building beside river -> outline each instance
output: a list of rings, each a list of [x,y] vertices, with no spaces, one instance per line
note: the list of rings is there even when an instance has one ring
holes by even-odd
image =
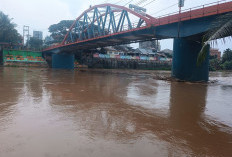
[[[4,49],[2,53],[2,62],[4,66],[8,66],[21,67],[21,66],[26,67],[47,67],[47,64],[45,60],[43,59],[42,54],[41,52],[30,51],[22,50],[14,50]]]
[[[218,50],[220,49],[212,48],[210,50],[210,55],[213,56],[215,56],[219,61],[221,58],[221,52]]]

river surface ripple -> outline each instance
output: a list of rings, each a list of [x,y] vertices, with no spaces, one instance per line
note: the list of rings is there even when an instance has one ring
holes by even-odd
[[[215,83],[203,84],[198,84],[178,82],[173,82],[153,79],[155,75],[170,75],[170,72],[154,71],[101,70],[95,71],[70,71],[46,69],[12,68],[0,68],[0,157],[122,157],[165,157],[206,156],[213,157],[219,156],[232,157],[232,72],[215,72],[210,74],[210,80],[219,80]]]

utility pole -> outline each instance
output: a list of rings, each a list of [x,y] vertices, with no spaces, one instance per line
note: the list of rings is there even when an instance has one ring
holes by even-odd
[[[25,41],[26,37],[28,42],[30,36],[29,33],[29,26],[25,26],[24,24],[23,29],[23,46],[25,43]]]
[[[181,8],[184,7],[184,1],[186,0],[178,0],[179,2],[178,1],[179,12],[179,16],[178,29],[178,39],[180,36],[180,30],[181,16]]]

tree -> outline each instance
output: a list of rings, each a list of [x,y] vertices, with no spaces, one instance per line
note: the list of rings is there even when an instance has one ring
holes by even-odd
[[[70,27],[71,27],[74,22],[74,20],[63,20],[58,23],[59,24],[54,24],[49,27],[49,32],[51,33],[50,37],[54,38],[53,39],[52,41],[46,42],[44,43],[47,45],[54,43],[61,43],[65,37],[65,36],[68,32]],[[84,37],[88,36],[87,33],[87,27],[91,27],[92,27],[93,31],[94,32],[98,32],[98,26],[93,24],[93,22],[90,26],[90,24],[87,26],[86,24],[84,25],[83,21],[79,21],[80,26],[79,24],[78,29],[76,25],[74,25],[73,30],[86,30],[80,33],[82,34],[78,34],[78,32],[71,31],[71,33],[74,38],[74,40],[77,40],[80,36]]]
[[[28,42],[28,43],[30,47],[30,48],[38,50],[42,48],[43,44],[43,41],[37,38],[31,37]]]
[[[221,70],[222,69],[221,62],[219,59],[215,58],[214,59],[210,59],[209,64],[209,70],[212,71]]]
[[[12,19],[9,18],[7,14],[6,16],[3,12],[0,11],[0,42],[6,42],[8,43],[17,44],[21,43],[22,38],[15,28],[16,26],[16,24],[12,23]]]
[[[226,49],[223,54],[222,59],[222,66],[224,70],[232,70],[232,50],[230,49]]]
[[[232,70],[232,61],[227,61],[222,65],[224,70]]]
[[[72,24],[73,24],[74,20],[64,20],[60,21],[58,24],[54,24],[49,27],[49,32],[52,34],[50,35],[54,40],[51,42],[54,43],[58,43],[62,42],[64,38]]]
[[[222,63],[225,63],[227,61],[232,61],[232,50],[230,49],[226,49],[223,54],[222,59]]]

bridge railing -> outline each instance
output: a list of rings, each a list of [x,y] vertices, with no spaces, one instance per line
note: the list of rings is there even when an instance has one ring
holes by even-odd
[[[193,19],[207,16],[214,15],[227,12],[232,11],[232,1],[230,0],[222,0],[220,1],[198,6],[183,10],[182,11],[179,15],[179,13],[178,11],[167,14],[157,17],[157,19],[153,21],[153,25],[156,26],[163,25],[171,23],[173,23],[181,21],[189,20]]]

